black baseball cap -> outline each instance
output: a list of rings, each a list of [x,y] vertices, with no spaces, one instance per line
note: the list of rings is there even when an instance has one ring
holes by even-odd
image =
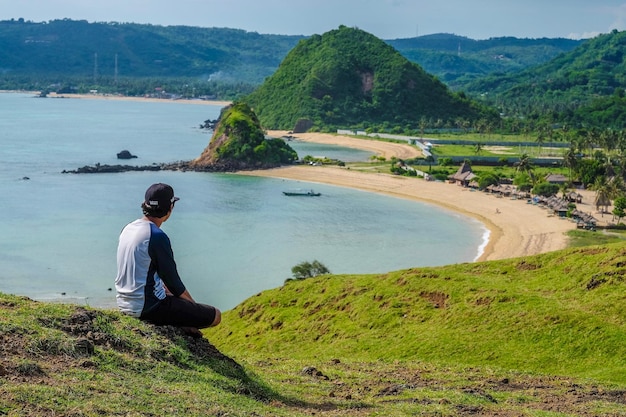
[[[174,195],[174,190],[170,185],[162,183],[157,183],[152,185],[146,190],[145,197],[145,205],[155,210],[164,211],[169,211],[171,204],[180,199]]]

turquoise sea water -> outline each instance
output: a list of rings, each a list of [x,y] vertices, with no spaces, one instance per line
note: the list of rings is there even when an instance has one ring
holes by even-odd
[[[291,267],[303,261],[320,260],[334,273],[376,273],[412,267],[441,265],[475,260],[485,240],[486,229],[477,221],[434,206],[338,187],[232,174],[157,172],[76,175],[60,173],[86,165],[127,163],[140,165],[195,159],[207,145],[211,134],[197,128],[202,121],[217,118],[220,106],[167,102],[159,103],[126,101],[35,98],[27,94],[0,94],[0,231],[0,291],[43,300],[62,300],[102,307],[114,306],[115,251],[120,228],[141,215],[139,206],[146,188],[155,181],[171,183],[180,199],[170,220],[162,226],[171,238],[181,275],[195,299],[226,309],[263,290],[280,286],[291,274]],[[347,161],[366,160],[371,154],[346,148],[290,142],[299,155],[327,156]],[[283,197],[282,189],[313,188],[323,194],[320,198]],[[125,149],[140,157],[129,161],[117,161],[116,153]]]

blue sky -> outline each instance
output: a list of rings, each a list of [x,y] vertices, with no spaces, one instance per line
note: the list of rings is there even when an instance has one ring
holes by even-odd
[[[626,0],[320,0],[0,0],[0,20],[24,18],[36,22],[67,18],[85,20],[92,22],[130,22],[160,25],[185,25],[205,27],[227,27],[268,34],[307,35],[320,34],[343,25],[362,29],[382,39],[406,38],[435,33],[451,33],[476,39],[504,36],[512,36],[522,38],[561,37],[578,39],[591,37],[614,30],[626,30]]]

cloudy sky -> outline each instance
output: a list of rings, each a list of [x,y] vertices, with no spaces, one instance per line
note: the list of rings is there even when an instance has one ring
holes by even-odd
[[[383,39],[407,38],[436,33],[451,33],[476,39],[504,36],[511,36],[523,38],[560,37],[579,39],[626,28],[626,0],[0,0],[0,20],[23,18],[35,22],[66,18],[99,22],[129,22],[162,25],[185,25],[205,27],[229,27],[266,34],[304,35],[321,34],[342,25],[359,28]]]

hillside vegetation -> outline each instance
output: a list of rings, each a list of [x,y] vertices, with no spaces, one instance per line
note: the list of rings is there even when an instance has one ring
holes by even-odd
[[[231,105],[227,106],[222,109],[209,144],[198,158],[190,162],[189,167],[195,170],[220,171],[231,171],[275,167],[285,164],[290,164],[298,159],[297,153],[282,139],[266,138],[256,114],[246,103],[236,102]]]
[[[193,339],[170,327],[154,327],[118,313],[68,305],[38,303],[22,298],[0,294],[0,413],[12,416],[182,415],[369,416],[465,416],[618,416],[626,414],[626,313],[623,308],[625,289],[626,243],[564,250],[537,256],[498,261],[404,270],[377,275],[340,275],[288,281],[283,287],[262,292],[224,314],[222,325],[204,332],[207,339]]]
[[[209,79],[257,85],[274,72],[287,54],[305,36],[292,36],[275,34],[262,34],[235,29],[211,27],[165,26],[118,22],[90,22],[65,19],[40,22],[11,19],[0,21],[0,79],[6,83],[4,88],[19,88],[43,80],[77,88],[102,88],[113,84],[115,73],[115,59],[117,55],[118,86],[124,94],[131,84],[127,78],[151,77],[152,89],[166,83],[173,93],[186,84],[192,84],[199,89]],[[469,79],[496,71],[516,70],[546,62],[562,52],[571,50],[581,42],[562,39],[532,39],[500,38],[485,40],[474,40],[450,34],[438,34],[405,39],[387,40],[390,44],[406,57],[447,82],[467,74]],[[171,83],[172,78],[178,78],[181,84]]]
[[[504,74],[513,73],[548,62],[562,53],[571,51],[585,41],[558,38],[522,39],[511,37],[499,37],[482,40],[476,40],[461,36],[450,34],[433,34],[412,38],[388,40],[387,42],[395,48],[405,57],[421,66],[428,72],[435,75],[453,89],[463,91],[468,83],[490,74]]]
[[[150,77],[159,79],[163,82],[172,77],[184,78],[223,79],[233,82],[260,82],[274,71],[287,52],[297,43],[302,36],[262,35],[237,29],[178,26],[163,26],[142,24],[110,22],[89,23],[85,21],[64,19],[46,22],[0,21],[0,71],[3,75],[56,77],[59,82],[76,77],[89,78],[93,83],[112,82],[116,74],[120,79],[130,77]]]
[[[162,98],[202,98],[230,100],[241,99],[274,74],[300,41],[311,41],[310,46],[317,45],[326,34],[311,37],[262,34],[235,29],[168,26],[113,22],[89,22],[66,19],[37,22],[11,19],[0,21],[0,89],[71,93],[88,93],[95,90],[101,93],[137,96],[149,95]],[[435,94],[426,98],[438,97],[439,83],[458,93],[463,103],[470,97],[505,114],[504,128],[516,133],[521,129],[535,132],[551,125],[567,125],[574,128],[621,129],[624,119],[624,33],[615,31],[589,40],[496,38],[477,40],[451,34],[436,34],[404,39],[378,40],[362,47],[363,54],[382,53],[376,42],[387,44],[406,60],[421,67],[421,71],[434,80]],[[442,122],[451,115],[449,111],[439,112],[449,105],[444,101],[428,114],[419,113],[407,122],[403,114],[380,127],[407,132],[419,124],[422,129],[459,128],[475,125],[470,117],[464,117],[464,125]],[[326,125],[333,126],[353,102],[346,101],[318,103],[315,114],[321,114]],[[333,62],[318,68],[318,72],[310,75],[324,81],[342,68]],[[379,96],[404,112],[406,95],[388,93]],[[312,66],[324,57],[301,47],[300,53],[313,59]],[[375,105],[356,107],[353,112],[366,111],[366,116],[377,115]],[[364,58],[342,63],[343,67],[367,63]],[[337,56],[330,44],[324,46],[332,62]],[[390,80],[388,87],[394,88],[405,80]],[[290,104],[310,106],[305,101],[292,99]],[[307,90],[298,93],[310,93],[315,86],[307,81]],[[390,69],[397,65],[397,57],[385,66]],[[465,102],[455,113],[466,114]],[[339,79],[348,83],[346,90],[356,79]],[[386,53],[368,58],[389,57]],[[379,124],[375,118],[364,123]],[[369,68],[366,64],[362,72],[366,75]],[[291,73],[287,78],[301,77]]]
[[[497,114],[479,106],[463,96],[451,93],[444,84],[415,64],[410,62],[392,47],[374,36],[361,30],[343,26],[338,29],[303,40],[288,54],[275,73],[245,99],[255,110],[263,126],[268,129],[292,129],[305,132],[309,128],[332,131],[339,127],[402,126],[417,128],[420,119],[433,118],[449,121],[458,118],[476,120],[480,118],[497,119]]]
[[[227,314],[224,325],[216,331],[218,346],[235,347],[239,354],[260,348],[273,355],[299,358],[314,357],[327,361],[335,357],[349,357],[355,360],[420,360],[449,365],[458,364],[601,379],[605,381],[626,383],[626,347],[620,342],[626,339],[626,312],[622,307],[626,286],[623,275],[626,271],[626,245],[621,244],[561,251],[532,257],[494,262],[452,265],[439,268],[422,268],[365,276],[328,276],[296,283],[290,282],[280,289],[263,293],[246,301]]]
[[[609,100],[617,90],[626,89],[626,32],[613,31],[612,33],[598,36],[583,43],[575,49],[559,56],[541,65],[515,73],[500,75],[490,75],[467,86],[467,91],[474,94],[486,94],[486,101],[504,110],[510,116],[549,112],[553,120],[592,127],[604,127],[623,128],[623,115],[613,125],[592,115],[586,116],[590,104],[595,100]],[[623,114],[623,103],[619,112]]]

